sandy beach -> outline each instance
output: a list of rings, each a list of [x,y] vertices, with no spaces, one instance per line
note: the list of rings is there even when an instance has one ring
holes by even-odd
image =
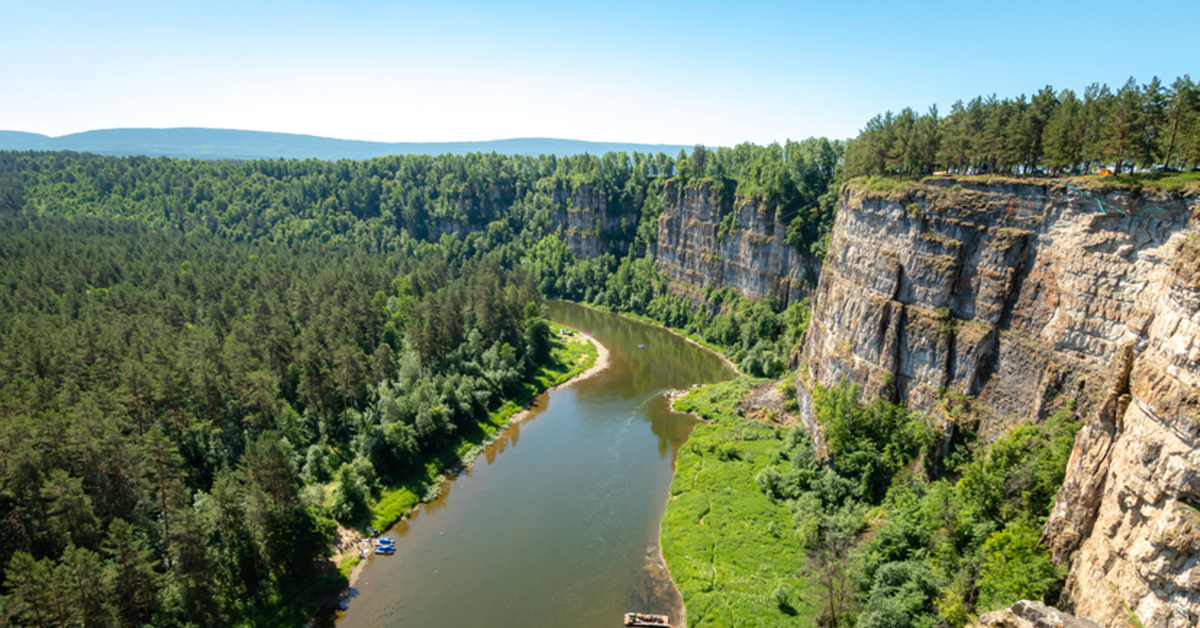
[[[609,351],[603,344],[597,341],[594,337],[588,335],[581,337],[591,343],[597,350],[597,356],[592,367],[586,371],[556,387],[556,390],[587,379],[601,372],[609,366]]]

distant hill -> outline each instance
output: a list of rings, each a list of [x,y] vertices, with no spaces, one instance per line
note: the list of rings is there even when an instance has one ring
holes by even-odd
[[[524,138],[471,142],[455,142],[391,143],[337,139],[306,135],[255,131],[199,128],[143,129],[128,128],[96,130],[55,137],[17,131],[0,131],[0,150],[31,150],[48,151],[67,150],[119,156],[136,155],[208,159],[236,159],[315,158],[324,160],[349,159],[357,160],[396,154],[461,154],[476,152],[535,156],[542,154],[563,156],[586,153],[601,155],[610,151],[653,153],[663,152],[675,157],[681,148],[691,150],[688,146],[676,145],[596,142],[549,138]]]

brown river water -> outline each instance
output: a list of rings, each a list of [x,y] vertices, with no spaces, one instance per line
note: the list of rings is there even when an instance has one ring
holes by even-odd
[[[692,430],[694,419],[670,410],[664,392],[731,378],[735,373],[716,356],[660,328],[568,303],[550,302],[551,320],[589,332],[610,351],[608,368],[594,376],[542,395],[535,401],[528,418],[510,428],[461,475],[443,485],[442,495],[387,532],[397,543],[396,555],[372,557],[355,578],[337,628],[382,628],[404,626],[454,626],[458,628],[613,627],[622,626],[622,613],[634,611],[678,615],[682,604],[660,559],[658,536],[677,452]]]

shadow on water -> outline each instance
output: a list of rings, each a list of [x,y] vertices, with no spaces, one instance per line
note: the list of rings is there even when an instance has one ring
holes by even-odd
[[[338,628],[439,625],[447,623],[462,627],[613,626],[628,610],[678,615],[682,604],[659,554],[658,527],[666,504],[675,456],[695,423],[690,417],[671,411],[663,392],[730,378],[734,373],[717,357],[659,328],[571,304],[550,302],[551,319],[592,334],[609,350],[609,367],[597,375],[537,398],[528,417],[508,429],[463,473],[443,486],[441,495],[390,531],[402,539],[393,557],[371,557],[358,580]]]

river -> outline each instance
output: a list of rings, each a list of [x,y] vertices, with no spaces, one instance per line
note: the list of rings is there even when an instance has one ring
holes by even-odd
[[[590,333],[611,352],[607,370],[537,398],[526,420],[509,428],[464,474],[444,484],[441,496],[389,531],[398,544],[395,556],[373,556],[353,581],[346,607],[337,628],[383,628],[397,626],[454,626],[458,628],[567,626],[620,627],[623,612],[677,613],[681,603],[659,558],[658,537],[677,452],[695,424],[690,417],[671,411],[663,392],[728,379],[735,374],[720,358],[657,327],[564,302],[549,302],[551,319]]]

